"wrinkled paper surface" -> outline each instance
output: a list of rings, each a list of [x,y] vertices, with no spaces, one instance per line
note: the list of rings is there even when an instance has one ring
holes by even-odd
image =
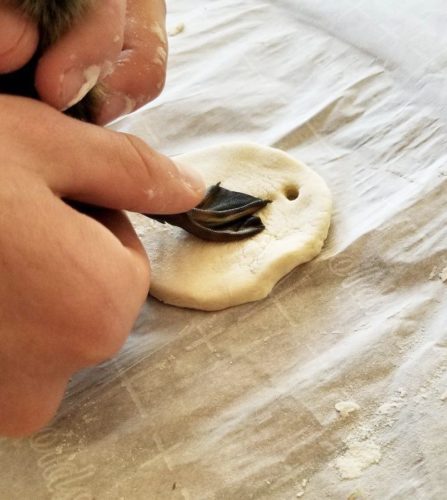
[[[170,68],[165,94],[142,110],[117,122],[113,128],[139,135],[157,149],[172,155],[232,140],[247,140],[283,149],[321,173],[333,192],[335,207],[330,237],[320,257],[287,276],[266,300],[213,314],[172,308],[149,298],[125,347],[115,359],[75,376],[53,425],[30,439],[0,441],[0,497],[6,499],[183,499],[188,500],[229,499],[444,499],[447,482],[446,414],[447,410],[447,284],[441,271],[447,267],[447,12],[441,0],[384,1],[327,0],[217,0],[202,2],[171,0],[168,26],[184,22],[185,30],[170,39]],[[360,408],[343,418],[335,409],[336,403],[354,401]]]

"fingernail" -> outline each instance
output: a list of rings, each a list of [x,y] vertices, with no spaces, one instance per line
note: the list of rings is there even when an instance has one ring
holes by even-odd
[[[135,106],[135,101],[129,97],[123,94],[114,94],[107,98],[104,102],[101,110],[99,114],[97,122],[100,124],[106,124],[117,118],[122,115],[130,113],[134,110]]]
[[[179,162],[173,160],[179,171],[181,177],[184,183],[189,189],[198,194],[203,196],[206,187],[204,179],[201,173],[196,169]]]
[[[101,72],[101,67],[98,65],[93,65],[85,69],[73,68],[62,75],[61,79],[60,96],[62,107],[65,110],[82,100],[85,96],[96,84]]]

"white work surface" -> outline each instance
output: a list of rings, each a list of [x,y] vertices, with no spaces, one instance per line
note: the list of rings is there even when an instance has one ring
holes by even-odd
[[[129,500],[361,499],[447,499],[447,282],[447,224],[447,9],[443,0],[215,0],[209,1],[171,0],[169,26],[184,22],[185,31],[170,39],[170,69],[165,94],[144,109],[117,122],[114,128],[137,134],[161,151],[172,155],[224,142],[247,140],[280,148],[308,164],[325,178],[334,196],[334,215],[328,241],[320,257],[289,274],[265,300],[212,314],[183,310],[149,300],[122,352],[113,360],[75,376],[53,425],[33,438],[0,441],[0,499]],[[359,410],[343,419],[334,408],[341,401],[356,401]]]

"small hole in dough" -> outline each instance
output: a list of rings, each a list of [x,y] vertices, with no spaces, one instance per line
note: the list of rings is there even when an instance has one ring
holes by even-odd
[[[288,200],[292,201],[297,199],[299,195],[299,190],[297,186],[288,186],[287,188],[286,186],[284,193]]]

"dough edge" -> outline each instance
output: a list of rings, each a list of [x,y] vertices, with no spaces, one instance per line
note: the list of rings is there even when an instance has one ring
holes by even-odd
[[[230,290],[215,289],[205,295],[202,289],[191,287],[188,297],[182,296],[181,289],[173,289],[169,283],[165,284],[162,280],[156,280],[152,283],[150,294],[162,302],[179,307],[207,311],[215,311],[246,303],[262,300],[269,295],[278,282],[298,266],[315,258],[321,251],[328,234],[331,220],[332,204],[332,196],[324,180],[313,170],[283,151],[268,147],[246,142],[234,142],[212,147],[176,156],[174,160],[183,161],[190,158],[208,151],[244,149],[246,155],[251,149],[256,155],[263,153],[281,156],[290,163],[291,159],[299,168],[303,169],[313,185],[317,187],[316,194],[319,198],[321,211],[315,214],[314,227],[312,232],[303,245],[302,236],[293,234],[282,241],[290,251],[282,252],[280,259],[274,254],[270,256],[268,265],[264,266],[263,270],[255,275],[247,275]]]

